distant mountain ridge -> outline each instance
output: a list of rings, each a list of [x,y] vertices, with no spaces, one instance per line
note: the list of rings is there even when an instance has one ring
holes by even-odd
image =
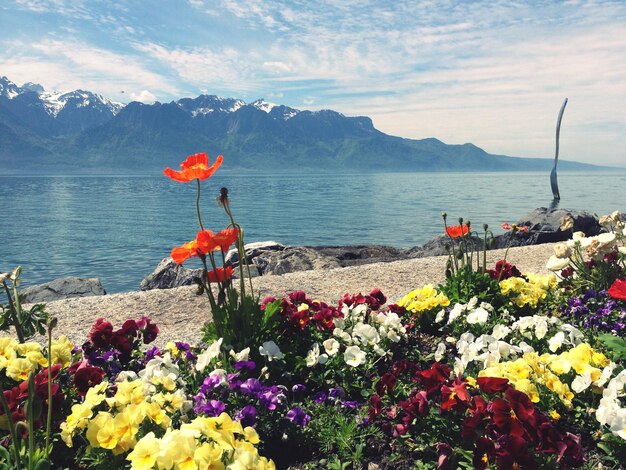
[[[434,138],[415,140],[387,135],[376,129],[369,117],[348,117],[333,110],[307,111],[270,103],[262,99],[247,103],[239,99],[206,95],[150,105],[134,102],[124,105],[88,91],[77,90],[64,93],[46,92],[41,85],[30,83],[18,86],[5,77],[0,77],[0,174],[67,172],[105,173],[121,171],[151,173],[175,164],[188,154],[205,151],[214,157],[218,152],[225,155],[225,168],[272,171],[302,169],[321,171],[521,171],[544,170],[551,168],[551,159],[516,158],[489,154],[472,144],[448,145]],[[563,161],[559,163],[561,169],[598,169],[592,165]]]

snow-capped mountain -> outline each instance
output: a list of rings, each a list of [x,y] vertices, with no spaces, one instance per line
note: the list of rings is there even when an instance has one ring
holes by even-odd
[[[411,140],[387,135],[376,129],[369,117],[350,117],[331,110],[307,111],[268,102],[262,99],[247,103],[240,99],[205,95],[164,103],[144,104],[136,101],[125,105],[88,91],[48,92],[36,83],[17,85],[5,77],[0,77],[0,175],[6,172],[106,172],[110,171],[157,172],[176,163],[183,156],[201,151],[224,153],[226,167],[257,171],[303,170],[322,171],[347,170],[404,171],[529,170],[552,167],[552,160],[525,159],[491,155],[471,144],[448,145],[436,139]]]
[[[10,100],[17,99],[20,95],[33,94],[38,97],[45,112],[51,116],[56,117],[66,108],[70,109],[85,108],[90,107],[98,110],[101,112],[116,115],[124,106],[124,104],[112,101],[100,95],[88,91],[78,90],[66,92],[46,92],[42,86],[35,83],[29,82],[20,87],[6,77],[0,77],[0,96],[4,97]]]

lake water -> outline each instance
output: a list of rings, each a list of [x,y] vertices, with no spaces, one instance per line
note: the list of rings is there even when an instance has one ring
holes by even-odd
[[[460,216],[470,219],[477,229],[485,222],[501,234],[500,223],[513,222],[537,207],[548,207],[552,200],[548,173],[485,173],[319,174],[239,175],[218,172],[214,177],[203,182],[202,209],[205,228],[219,231],[229,223],[223,211],[214,201],[221,186],[229,187],[231,204],[236,220],[246,229],[246,242],[272,240],[288,245],[325,245],[378,244],[406,247],[422,244],[442,231],[441,212],[446,211],[453,224]],[[64,276],[99,277],[108,293],[137,290],[140,282],[172,248],[194,238],[198,229],[195,214],[195,184],[178,183],[161,176],[43,176],[39,177],[0,177],[0,204],[3,212],[0,230],[0,273],[20,264],[24,267],[23,285],[36,284]],[[610,173],[559,173],[561,208],[582,209],[600,214],[626,208],[626,171]]]

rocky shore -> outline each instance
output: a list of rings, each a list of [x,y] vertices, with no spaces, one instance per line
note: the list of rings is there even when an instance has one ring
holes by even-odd
[[[46,310],[49,315],[58,319],[58,327],[54,336],[65,334],[77,345],[84,341],[93,323],[100,317],[104,317],[119,327],[127,319],[148,315],[161,329],[157,343],[162,344],[170,340],[179,340],[195,343],[201,339],[201,326],[210,319],[210,308],[205,296],[196,296],[196,288],[191,285],[170,289],[159,289],[121,294],[65,299],[47,303]],[[266,275],[253,279],[254,291],[262,298],[269,295],[278,296],[302,289],[316,299],[334,302],[346,293],[368,292],[378,286],[392,303],[410,291],[429,283],[435,284],[443,282],[447,256],[436,256],[329,269],[310,270],[279,275]],[[518,266],[522,272],[546,272],[545,262],[553,252],[552,243],[541,245],[510,248],[507,259]],[[488,264],[503,258],[505,250],[498,249],[488,252]]]

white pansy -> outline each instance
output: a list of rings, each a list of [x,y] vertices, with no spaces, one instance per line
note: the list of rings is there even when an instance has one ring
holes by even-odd
[[[344,361],[349,365],[353,367],[357,367],[365,362],[366,356],[365,352],[364,352],[357,346],[349,346],[344,353]]]
[[[316,365],[317,365],[319,356],[320,356],[320,351],[319,344],[315,343],[311,349],[308,353],[306,359],[306,363],[307,367],[312,367]]]
[[[395,330],[389,330],[387,334],[387,338],[396,343],[400,341],[401,338]]]
[[[474,309],[478,303],[478,298],[474,296],[470,300],[467,304],[466,306],[468,310]]]
[[[581,374],[576,376],[576,378],[572,381],[571,386],[572,391],[578,394],[587,389],[592,384],[591,377],[591,372],[587,371]]]
[[[139,377],[136,372],[132,371],[121,371],[117,376],[115,380],[115,382],[133,381],[138,379]]]
[[[446,351],[446,347],[444,342],[440,343],[439,344],[435,352],[434,357],[435,361],[440,362],[443,357]]]
[[[205,351],[198,355],[197,361],[195,367],[197,371],[203,371],[210,363],[213,359],[219,356],[221,349],[223,338],[219,338],[219,339],[213,342]]]
[[[376,329],[370,325],[362,323],[357,323],[353,330],[353,336],[357,336],[361,341],[365,345],[372,345],[376,344],[380,341],[380,337]],[[393,330],[389,332],[390,334]]]
[[[269,341],[263,343],[259,348],[259,352],[262,356],[266,356],[269,361],[282,359],[284,356],[274,341]]]
[[[474,310],[467,316],[466,320],[468,324],[478,324],[483,325],[488,319],[489,313],[486,309],[481,306]]]
[[[536,338],[540,340],[544,338],[546,336],[548,329],[548,325],[545,317],[538,317],[536,322],[535,325],[535,334]]]
[[[333,320],[333,322],[336,328],[343,329],[345,328],[345,322],[344,318],[338,317]]]
[[[569,324],[565,323],[560,326],[563,331],[568,334],[568,339],[571,344],[575,346],[579,344],[584,341],[584,334],[580,330],[573,326]]]
[[[437,314],[435,318],[435,322],[437,323],[441,323],[444,320],[445,316],[445,309],[441,309]]]
[[[555,352],[562,346],[565,340],[565,335],[563,331],[560,331],[548,340],[549,350],[554,353]]]
[[[518,345],[524,354],[528,353],[535,352],[534,348],[525,342],[523,341]]]
[[[236,354],[234,350],[231,350],[229,354],[233,358],[235,362],[246,361],[248,360],[250,351],[250,347],[248,347],[237,353]]]
[[[340,343],[334,339],[333,338],[329,338],[323,342],[323,344],[325,351],[328,356],[335,356],[338,352],[340,347]]]
[[[450,324],[464,312],[464,306],[461,304],[457,303],[450,312],[447,324]]]
[[[375,353],[379,355],[380,356],[384,356],[387,354],[385,350],[383,349],[377,344],[378,345],[374,345],[373,349]]]
[[[594,386],[599,387],[603,387],[607,382],[610,378],[613,373],[614,369],[616,368],[617,364],[613,362],[610,362],[609,365],[604,368],[599,379],[594,382],[593,383]]]
[[[511,328],[506,325],[500,324],[496,324],[493,329],[492,336],[498,340],[502,340],[502,339],[506,338],[511,331]]]
[[[337,337],[347,344],[351,344],[352,343],[352,339],[351,335],[342,329],[336,327],[333,331],[333,335]]]

